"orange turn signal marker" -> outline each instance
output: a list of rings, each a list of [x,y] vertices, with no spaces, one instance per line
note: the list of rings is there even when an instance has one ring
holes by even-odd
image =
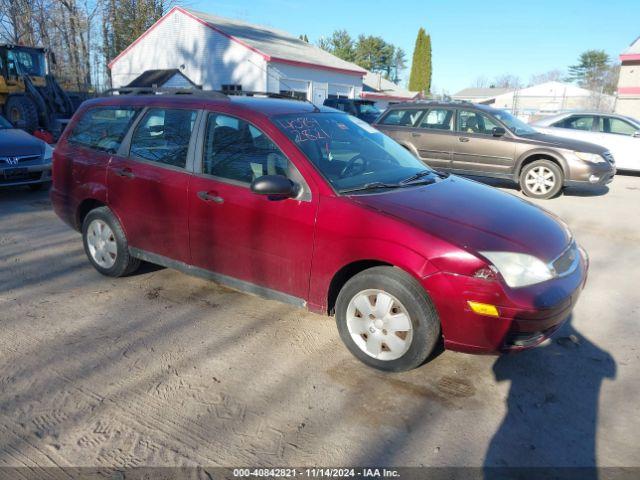
[[[472,311],[477,314],[487,316],[498,317],[499,313],[497,307],[493,305],[471,301],[467,301],[468,304]]]

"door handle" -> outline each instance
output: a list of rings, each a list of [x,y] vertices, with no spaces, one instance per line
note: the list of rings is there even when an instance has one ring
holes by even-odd
[[[221,204],[225,201],[222,197],[215,195],[213,195],[206,191],[200,191],[196,194],[201,200],[213,202],[217,204]]]
[[[469,142],[470,140],[470,138],[466,137],[459,137],[459,141],[464,143],[465,142]]]
[[[413,132],[412,133],[412,137],[420,137],[421,135],[421,133]]]
[[[131,178],[135,178],[135,175],[130,168],[126,167],[124,168],[116,169],[115,171],[116,175],[120,176],[121,177]]]

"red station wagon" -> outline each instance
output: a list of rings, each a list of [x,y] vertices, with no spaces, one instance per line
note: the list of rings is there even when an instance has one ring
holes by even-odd
[[[398,371],[414,368],[424,362],[442,338],[447,349],[469,352],[502,352],[534,347],[554,332],[569,315],[585,283],[589,260],[562,220],[524,200],[473,181],[433,171],[391,139],[354,116],[302,101],[257,97],[229,97],[212,91],[209,95],[120,95],[84,102],[55,148],[51,196],[56,214],[81,233],[88,259],[101,274],[117,277],[133,273],[142,260],[177,269],[239,289],[335,316],[339,333],[349,350],[363,362],[378,369]]]

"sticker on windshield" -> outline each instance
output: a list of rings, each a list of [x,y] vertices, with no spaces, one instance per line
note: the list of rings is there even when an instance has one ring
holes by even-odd
[[[330,140],[330,136],[324,131],[316,120],[308,117],[299,117],[292,120],[278,120],[278,122],[284,129],[289,131],[295,135],[295,143],[301,143],[307,141]]]

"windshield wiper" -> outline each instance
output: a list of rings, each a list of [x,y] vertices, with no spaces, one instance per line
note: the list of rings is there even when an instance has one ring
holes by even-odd
[[[404,184],[403,185],[408,183],[413,182],[433,173],[431,170],[424,170],[418,172],[411,176],[401,181],[400,184]]]
[[[349,189],[341,190],[340,193],[348,193],[369,190],[378,189],[399,188],[403,186],[400,184],[394,184],[379,182],[372,182],[366,184],[362,186]]]

